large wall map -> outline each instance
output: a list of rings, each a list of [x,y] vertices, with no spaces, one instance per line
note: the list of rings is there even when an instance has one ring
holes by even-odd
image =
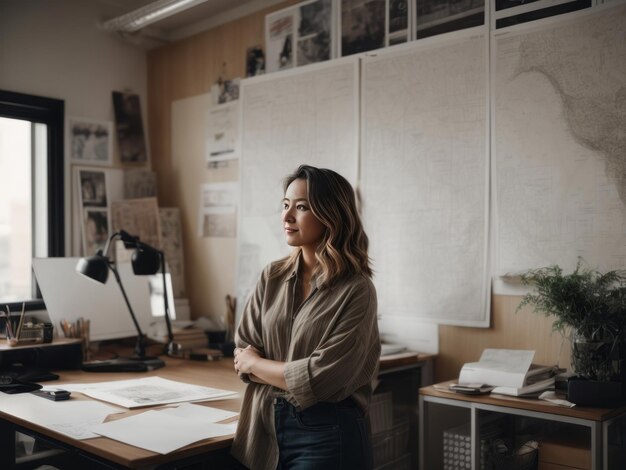
[[[495,113],[493,121],[496,188],[496,250],[497,274],[512,273],[556,263],[567,270],[572,269],[580,256],[592,266],[601,269],[623,268],[626,264],[626,6],[622,5],[592,13],[586,12],[555,20],[547,20],[537,26],[495,36]]]
[[[281,220],[281,202],[284,195],[282,187],[283,178],[302,164],[334,169],[348,179],[352,184],[356,184],[358,163],[358,97],[359,93],[358,60],[353,57],[336,61],[329,61],[275,74],[270,74],[244,80],[242,96],[242,157],[240,161],[240,180],[241,190],[237,265],[237,308],[241,311],[265,264],[287,255],[291,249],[286,243]]]
[[[488,190],[488,35],[482,28],[444,40],[417,42],[401,50],[364,58],[362,70],[362,183],[365,224],[371,241],[371,253],[376,271],[375,282],[379,298],[379,313],[382,319],[393,316],[461,325],[486,326],[489,322],[489,275],[487,267]]]

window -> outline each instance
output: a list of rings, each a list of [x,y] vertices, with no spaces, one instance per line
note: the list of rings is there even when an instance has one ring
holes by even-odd
[[[9,304],[13,310],[25,301],[27,310],[40,309],[44,306],[34,280],[31,266],[33,257],[64,256],[64,178],[63,143],[64,101],[4,91],[0,91],[0,192],[0,294],[0,305]]]

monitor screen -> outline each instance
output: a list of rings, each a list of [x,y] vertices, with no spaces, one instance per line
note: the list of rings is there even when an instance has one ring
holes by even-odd
[[[96,341],[136,336],[137,332],[114,275],[110,273],[104,285],[75,272],[79,257],[65,257],[63,258],[33,258],[33,268],[50,319],[56,331],[61,331],[60,324],[61,320],[72,322],[81,317],[90,320],[90,341]],[[163,290],[162,273],[150,276],[134,275],[130,262],[120,262],[117,267],[123,285],[142,332],[147,334],[150,327],[164,315]],[[172,295],[170,274],[166,273],[170,318],[175,319],[174,300]]]

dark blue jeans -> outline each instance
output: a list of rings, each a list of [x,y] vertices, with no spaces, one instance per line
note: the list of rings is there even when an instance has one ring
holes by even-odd
[[[277,397],[274,401],[275,426],[279,450],[279,461],[277,470],[355,470],[367,470],[372,468],[372,448],[369,427],[360,409],[349,399],[336,403],[319,403],[299,412],[290,403],[283,399]]]

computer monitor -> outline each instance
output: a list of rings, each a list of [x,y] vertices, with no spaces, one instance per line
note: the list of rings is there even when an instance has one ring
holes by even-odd
[[[60,328],[61,319],[73,322],[80,317],[90,320],[90,341],[114,339],[137,336],[137,332],[119,287],[111,274],[106,283],[101,284],[84,276],[76,271],[76,266],[80,258],[76,257],[33,258],[33,268],[49,317],[55,328]],[[148,275],[134,275],[130,262],[120,262],[117,266],[124,288],[142,331],[146,334],[155,321],[163,321],[164,309],[162,281],[162,274]],[[166,283],[168,291],[170,318],[175,319],[174,302],[171,285],[171,277],[166,272]]]

